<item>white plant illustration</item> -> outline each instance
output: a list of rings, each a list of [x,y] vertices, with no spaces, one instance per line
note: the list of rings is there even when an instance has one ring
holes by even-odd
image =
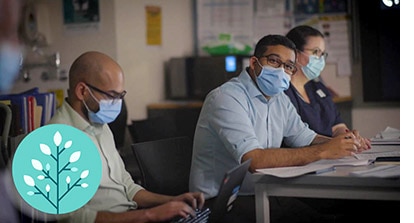
[[[60,201],[76,187],[86,188],[90,185],[82,181],[89,176],[89,171],[88,169],[82,171],[77,179],[73,181],[69,175],[70,174],[64,174],[68,172],[74,173],[78,171],[78,168],[71,165],[80,159],[81,155],[81,151],[76,151],[71,154],[68,161],[61,160],[61,155],[70,151],[72,144],[71,140],[65,142],[62,148],[60,147],[62,142],[62,137],[58,130],[56,131],[53,138],[54,144],[56,147],[56,151],[52,151],[48,145],[42,143],[39,145],[42,153],[50,157],[50,163],[45,161],[45,165],[39,160],[35,159],[31,159],[31,163],[34,169],[41,173],[36,177],[38,181],[48,180],[44,188],[39,188],[34,178],[28,175],[24,175],[23,177],[26,184],[34,189],[27,192],[28,196],[41,195],[56,209],[56,214],[59,214],[60,206]],[[61,183],[62,179],[65,179],[66,186]],[[51,193],[55,193],[56,196],[50,196]],[[55,171],[51,171],[51,168],[55,168]]]

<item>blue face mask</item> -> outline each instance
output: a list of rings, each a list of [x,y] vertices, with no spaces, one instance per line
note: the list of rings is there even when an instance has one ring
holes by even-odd
[[[99,103],[99,109],[96,113],[90,110],[84,101],[83,102],[85,106],[88,111],[88,116],[90,121],[97,124],[103,124],[113,122],[117,117],[120,113],[122,106],[122,99],[118,99],[110,100],[103,99],[99,101],[94,97],[92,93],[91,94],[95,101]]]
[[[21,49],[22,48],[13,46],[9,43],[5,43],[0,45],[0,93],[11,91],[10,90],[19,73],[20,66],[22,58]]]
[[[312,56],[309,56],[309,61],[307,65],[306,66],[302,66],[302,70],[305,75],[308,79],[308,80],[312,80],[320,76],[321,71],[324,69],[325,65],[325,59],[323,56],[319,57],[318,57],[314,55],[310,55]]]
[[[284,69],[280,67],[281,68],[275,68],[271,66],[266,66],[268,65],[263,66],[258,62],[262,69],[261,73],[256,78],[256,82],[260,90],[267,96],[273,96],[288,89],[289,88],[290,80],[290,76],[284,72]]]

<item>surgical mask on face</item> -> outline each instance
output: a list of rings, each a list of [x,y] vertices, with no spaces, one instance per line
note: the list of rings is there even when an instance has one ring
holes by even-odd
[[[256,78],[256,82],[259,88],[265,95],[269,96],[273,96],[288,89],[289,88],[290,80],[291,79],[289,75],[285,73],[283,68],[282,67],[278,68],[275,68],[267,65],[263,66],[258,62],[259,66],[263,67],[262,68],[261,73]]]
[[[306,66],[302,66],[302,68],[301,68],[308,80],[312,80],[320,76],[321,71],[324,69],[325,65],[325,59],[323,56],[319,57],[318,57],[314,55],[310,55],[308,64]]]
[[[89,89],[89,91],[93,99],[99,103],[99,109],[96,113],[90,110],[84,100],[83,102],[88,112],[88,116],[90,121],[97,124],[103,124],[113,122],[117,117],[120,113],[122,106],[122,99],[116,99],[112,100],[103,99],[98,102],[98,101],[93,95]]]
[[[0,93],[7,92],[11,89],[14,82],[18,76],[22,58],[21,48],[14,46],[10,43],[7,42],[0,45]]]

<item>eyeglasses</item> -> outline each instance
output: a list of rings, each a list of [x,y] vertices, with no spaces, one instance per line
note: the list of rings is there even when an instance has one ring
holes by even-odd
[[[321,57],[323,57],[326,61],[327,56],[328,58],[328,53],[326,52],[324,52],[318,48],[312,49],[306,49],[305,47],[304,51],[305,50],[313,53],[311,54],[320,58]]]
[[[263,56],[261,57],[266,57],[267,61],[268,64],[276,68],[278,68],[282,66],[283,64],[283,67],[286,73],[290,75],[294,75],[297,71],[297,67],[292,63],[289,62],[285,63],[276,55],[274,54],[269,54],[271,55]]]
[[[85,83],[88,87],[106,96],[106,98],[113,100],[110,102],[113,104],[115,103],[117,99],[123,99],[127,92],[124,89],[124,91],[120,93],[112,91],[112,93],[109,93],[98,88],[90,84],[86,83]]]

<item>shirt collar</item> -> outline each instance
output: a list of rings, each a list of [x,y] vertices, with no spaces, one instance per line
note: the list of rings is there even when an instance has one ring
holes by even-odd
[[[67,112],[72,122],[73,127],[77,128],[89,134],[94,135],[98,135],[102,133],[103,125],[97,124],[92,124],[90,123],[86,120],[71,107],[69,103],[65,100],[62,106],[63,111]]]
[[[239,76],[240,81],[245,87],[251,99],[256,97],[263,101],[263,102],[267,102],[268,101],[262,93],[258,88],[255,82],[250,76],[247,70],[249,69],[247,68],[243,70]],[[270,98],[269,102],[273,100],[274,100],[274,98],[279,96],[280,94],[280,93],[275,96]]]

